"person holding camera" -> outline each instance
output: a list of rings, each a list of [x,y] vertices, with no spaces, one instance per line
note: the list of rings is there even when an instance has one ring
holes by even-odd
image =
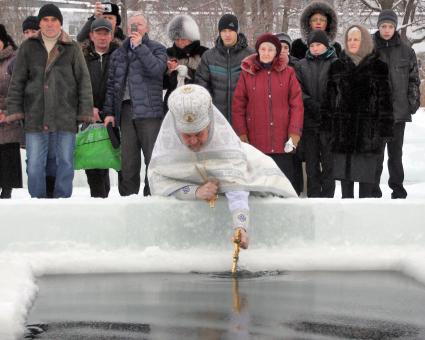
[[[119,191],[122,197],[138,193],[140,187],[141,151],[143,151],[145,164],[147,169],[150,160],[153,147],[164,116],[162,95],[163,87],[163,75],[166,69],[167,56],[165,46],[148,38],[149,25],[145,17],[139,13],[129,18],[128,27],[129,36],[117,50],[111,55],[109,74],[107,82],[106,98],[103,107],[105,118],[105,125],[111,124],[121,127],[121,151],[122,169],[119,175]],[[150,195],[148,181],[145,176],[144,196]]]
[[[121,18],[119,8],[116,4],[109,2],[103,2],[96,1],[94,9],[94,15],[90,16],[87,21],[77,36],[77,41],[81,43],[86,41],[90,38],[91,26],[94,21],[99,18],[103,18],[107,20],[111,23],[112,29],[112,33],[113,37],[119,41],[123,41],[126,37],[120,27],[121,22]]]

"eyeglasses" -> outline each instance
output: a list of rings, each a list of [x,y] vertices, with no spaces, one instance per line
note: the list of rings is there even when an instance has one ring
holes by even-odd
[[[312,23],[323,23],[327,22],[327,18],[313,18],[309,21]]]

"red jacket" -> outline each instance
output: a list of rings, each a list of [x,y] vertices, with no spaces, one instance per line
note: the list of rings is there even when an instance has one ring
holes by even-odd
[[[249,143],[266,154],[277,153],[284,153],[284,145],[290,134],[301,136],[303,124],[303,116],[304,110],[301,89],[296,77],[294,69],[288,66],[288,56],[282,56],[275,59],[271,69],[263,69],[257,58],[257,54],[246,57],[242,62],[242,71],[234,93],[232,105],[232,124],[234,129],[239,136],[244,134],[248,136]]]

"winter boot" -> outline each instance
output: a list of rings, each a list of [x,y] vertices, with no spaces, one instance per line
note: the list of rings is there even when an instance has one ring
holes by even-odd
[[[9,199],[11,198],[12,188],[4,188],[3,186],[2,191],[0,195],[0,199]]]

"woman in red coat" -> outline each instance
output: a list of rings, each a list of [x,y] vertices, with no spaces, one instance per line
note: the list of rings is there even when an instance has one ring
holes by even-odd
[[[257,53],[247,57],[242,62],[242,71],[234,94],[232,106],[232,126],[242,141],[249,143],[274,159],[278,166],[293,184],[293,166],[292,158],[301,136],[303,124],[303,109],[302,93],[293,68],[288,66],[288,55],[280,55],[281,47],[280,40],[271,34],[267,33],[258,38],[255,46]]]

